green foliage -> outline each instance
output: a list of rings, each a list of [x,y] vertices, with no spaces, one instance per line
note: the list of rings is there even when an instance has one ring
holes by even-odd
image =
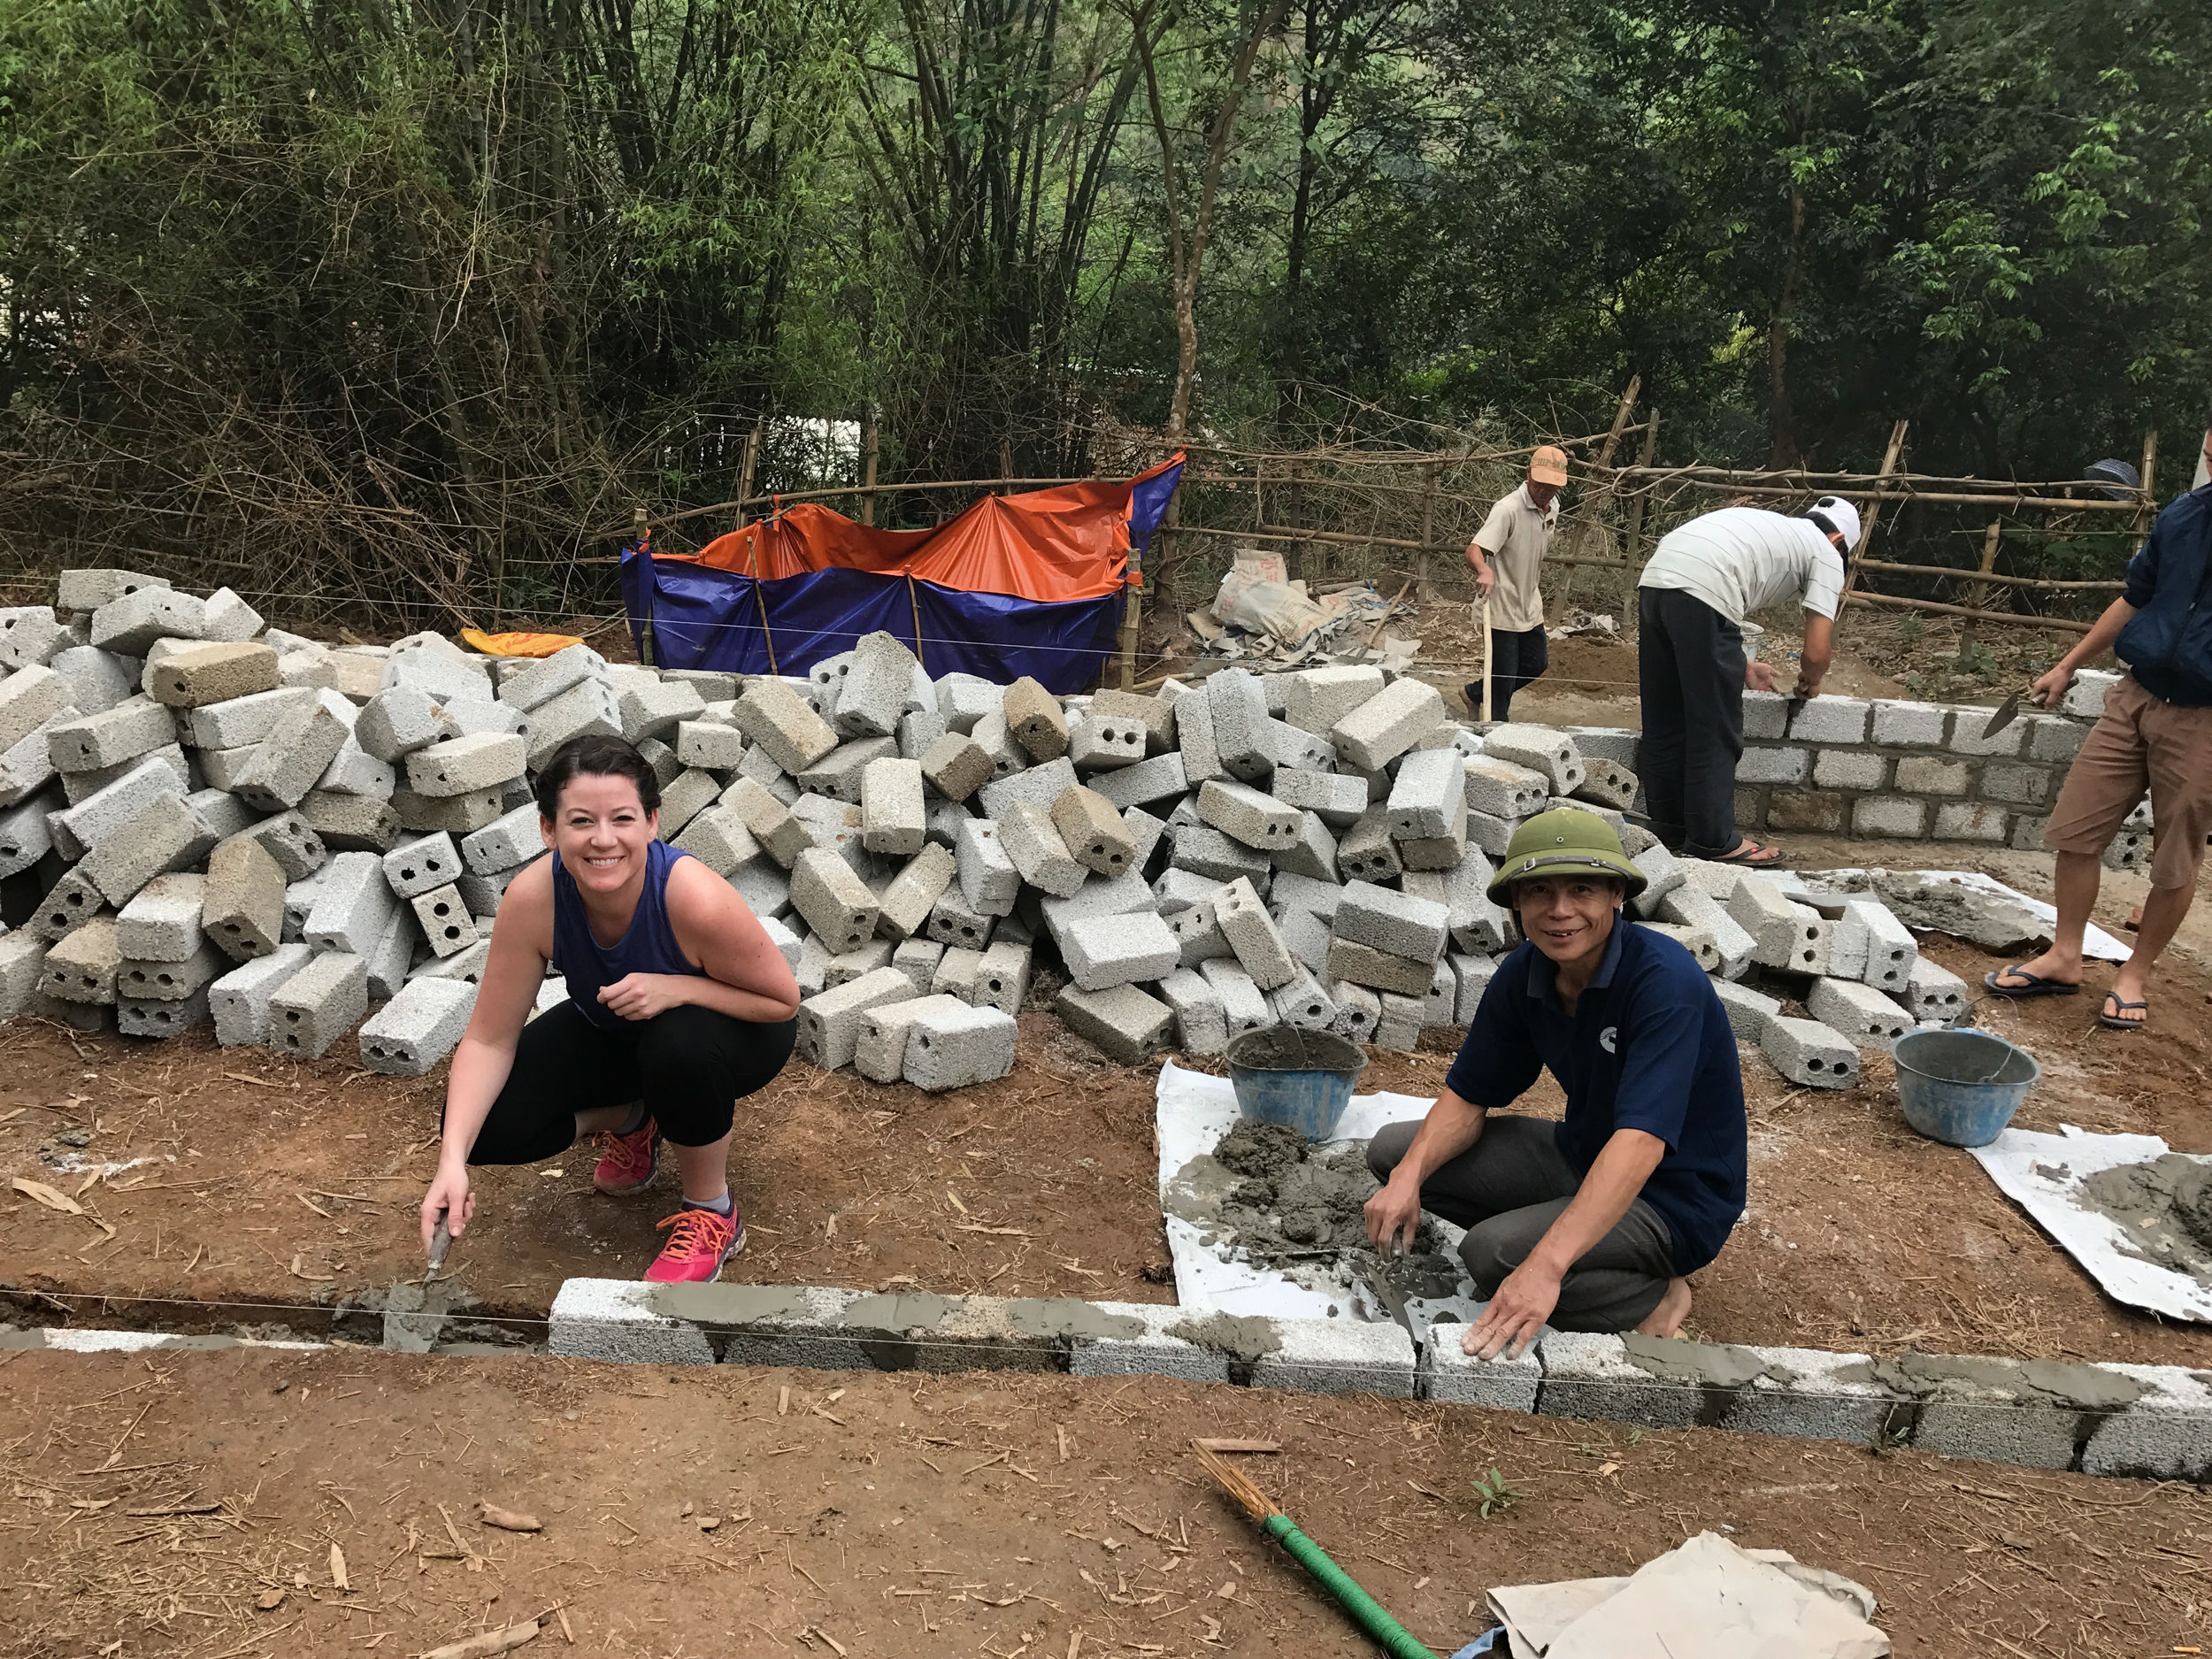
[[[1918,645],[1925,632],[1925,620],[1918,611],[1908,611],[1899,618],[1899,633],[1903,642],[1909,649]]]
[[[1486,1477],[1478,1474],[1473,1482],[1474,1497],[1478,1500],[1479,1518],[1486,1520],[1495,1513],[1501,1514],[1513,1507],[1525,1495],[1512,1488],[1497,1468],[1492,1467]]]

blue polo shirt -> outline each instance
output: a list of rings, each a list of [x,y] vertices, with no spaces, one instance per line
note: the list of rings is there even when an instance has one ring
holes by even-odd
[[[1527,941],[1505,956],[1488,985],[1447,1080],[1452,1091],[1472,1104],[1493,1110],[1509,1107],[1548,1066],[1566,1094],[1565,1119],[1555,1129],[1557,1149],[1584,1176],[1614,1132],[1624,1128],[1644,1131],[1663,1141],[1667,1149],[1640,1194],[1664,1218],[1671,1233],[1675,1271],[1686,1276],[1714,1260],[1746,1206],[1747,1131],[1737,1046],[1722,1004],[1694,956],[1677,941],[1634,925],[1618,912],[1601,965],[1569,1016],[1556,994],[1555,964]]]

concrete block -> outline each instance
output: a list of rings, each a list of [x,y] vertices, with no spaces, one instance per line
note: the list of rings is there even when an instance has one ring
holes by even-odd
[[[1463,758],[1465,799],[1471,813],[1481,812],[1503,820],[1516,821],[1545,809],[1551,793],[1548,775],[1486,754]]]
[[[71,699],[71,681],[51,669],[32,664],[0,679],[0,750],[12,750],[46,726],[73,721],[81,718]]]
[[[1867,961],[1861,976],[1864,983],[1879,990],[1899,995],[1905,990],[1918,955],[1916,941],[1910,930],[1878,900],[1851,897],[1843,902],[1843,921],[1864,929],[1868,938]]]
[[[919,761],[925,757],[933,746],[949,734],[941,715],[933,707],[933,691],[931,707],[909,712],[901,718],[896,735],[901,757]]]
[[[1984,736],[1989,717],[1978,709],[1957,710],[1947,747],[1953,756],[1998,759],[2016,757],[2023,752],[2028,726],[2017,718],[1993,735]]]
[[[304,942],[306,922],[322,883],[322,872],[287,885],[284,896],[284,917],[280,942]]]
[[[407,970],[406,979],[408,982],[425,978],[449,979],[480,984],[489,945],[488,940],[480,939],[476,944],[449,958],[426,957]],[[557,981],[548,979],[549,986]]]
[[[1171,1041],[1176,1018],[1171,1008],[1129,984],[1092,993],[1071,984],[1061,990],[1054,1003],[1055,1011],[1071,1032],[1093,1042],[1110,1058],[1125,1064],[1138,1064]]]
[[[410,755],[455,733],[456,728],[442,706],[419,687],[402,685],[381,689],[363,706],[354,728],[354,740],[367,753],[388,764],[401,764]],[[195,729],[197,733],[199,718],[196,712]]]
[[[1933,839],[2002,844],[2009,829],[2010,812],[2001,804],[1955,802],[1939,804],[1932,831]]]
[[[1080,775],[1104,772],[1133,764],[1145,759],[1146,727],[1138,720],[1091,714],[1072,727],[1066,757]]]
[[[169,588],[169,580],[116,568],[65,569],[58,574],[57,605],[63,612],[88,613],[142,588]]]
[[[57,774],[50,756],[47,726],[35,727],[12,746],[0,752],[0,807],[13,806],[31,797],[52,781]],[[19,674],[0,684],[3,691]],[[78,793],[65,787],[65,795]],[[65,703],[64,709],[73,714],[73,710]]]
[[[396,774],[391,765],[368,754],[359,744],[357,733],[349,733],[339,750],[315,785],[317,791],[357,795],[388,803],[396,787]]]
[[[1380,1013],[1371,1040],[1377,1047],[1401,1052],[1416,1051],[1425,1018],[1425,993],[1416,996],[1386,992],[1378,994]]]
[[[1129,914],[1087,918],[1071,922],[1058,939],[1072,981],[1084,991],[1099,991],[1115,986],[1157,981],[1180,966],[1179,941],[1164,921],[1155,913],[1145,911]]]
[[[148,669],[145,678],[147,692],[155,702],[174,708],[195,708],[275,689],[280,685],[276,653],[265,645],[251,643],[201,643],[175,651]]]
[[[919,759],[922,774],[929,784],[949,801],[964,802],[993,777],[995,770],[990,757],[969,735],[949,732],[931,744]]]
[[[1001,710],[1010,733],[1034,760],[1047,761],[1070,752],[1070,726],[1057,699],[1033,679],[1025,675],[1005,688]]]
[[[1275,849],[1268,856],[1277,872],[1287,872],[1317,881],[1335,882],[1340,878],[1337,841],[1317,813],[1308,811],[1299,813],[1299,833],[1289,846]]]
[[[534,857],[544,849],[539,811],[534,803],[506,812],[491,824],[468,834],[458,843],[462,857],[469,869],[482,875],[517,867]]]
[[[1324,1318],[1272,1319],[1277,1346],[1260,1354],[1252,1369],[1250,1386],[1324,1394],[1371,1394],[1386,1398],[1411,1399],[1416,1390],[1417,1356],[1411,1336],[1400,1325]]]
[[[853,659],[840,692],[833,725],[842,735],[859,737],[895,737],[899,719],[911,708],[917,664],[911,651],[890,633],[879,630],[862,638],[854,649]]]
[[[1938,1020],[1947,1025],[1962,1023],[1971,1011],[1965,981],[1929,958],[1916,956],[1908,973],[1903,991],[1906,1007],[1916,1020]]]
[[[530,770],[542,769],[563,744],[580,737],[589,735],[623,735],[623,721],[618,696],[608,681],[587,678],[528,712],[528,733],[526,741],[526,762]]]
[[[949,730],[964,734],[972,733],[977,722],[987,715],[1001,714],[1005,688],[975,676],[956,673],[939,678],[935,683],[938,712],[945,718]]]
[[[1111,878],[1136,868],[1135,844],[1118,811],[1102,795],[1079,785],[1065,790],[1049,809],[1050,820],[1070,854],[1086,869]]]
[[[733,726],[709,719],[680,721],[676,726],[673,747],[679,759],[687,766],[721,772],[734,772],[749,743],[744,733]]]
[[[1740,760],[1735,775],[1740,784],[1763,783],[1766,784],[1801,785],[1809,780],[1812,751],[1800,747],[1747,747]]]
[[[1433,978],[1434,958],[1414,959],[1394,956],[1363,943],[1332,936],[1325,967],[1330,978],[1367,987],[1373,990],[1418,998],[1426,997]]]
[[[383,879],[380,857],[363,851],[334,854],[318,887],[314,904],[304,924],[305,941],[318,952],[342,952],[366,959],[388,925],[396,901]]]
[[[1709,975],[1718,973],[1721,964],[1718,949],[1709,933],[1701,929],[1658,921],[1645,921],[1640,924],[1648,931],[1670,940],[1688,952],[1700,968]]]
[[[1000,841],[997,825],[994,820],[970,818],[962,824],[955,847],[956,866],[961,894],[968,907],[979,916],[990,917],[1011,914],[1022,883],[1019,872]]]
[[[874,934],[881,910],[873,894],[847,864],[833,851],[817,848],[801,855],[793,866],[790,886],[791,901],[815,935],[833,953],[857,949]]]
[[[1356,823],[1368,809],[1367,787],[1360,776],[1279,766],[1271,778],[1271,791],[1276,800],[1289,808],[1316,813],[1333,829],[1345,829]],[[1460,788],[1463,800],[1464,794],[1463,779]]]
[[[1776,1015],[1769,1018],[1760,1030],[1759,1042],[1762,1051],[1792,1082],[1825,1088],[1851,1087],[1858,1079],[1860,1058],[1852,1041],[1820,1021]]]
[[[398,815],[388,802],[370,796],[339,794],[319,789],[311,792],[299,804],[298,814],[333,850],[370,851],[381,856],[396,844],[402,829]]]
[[[1256,891],[1270,879],[1271,872],[1268,856],[1230,838],[1208,826],[1194,823],[1176,827],[1171,822],[1169,833],[1171,865],[1223,883],[1241,878],[1252,880]]]
[[[856,806],[860,803],[863,782],[867,766],[879,758],[897,758],[895,739],[887,737],[870,737],[850,740],[797,776],[803,790],[818,793]]]
[[[1833,749],[1819,750],[1813,767],[1812,780],[1816,788],[1828,789],[1878,790],[1886,786],[1889,763],[1886,757],[1873,750]]]
[[[294,687],[281,687],[190,709],[180,718],[184,740],[203,751],[250,748],[261,743],[286,713],[311,707],[316,698],[313,691]],[[378,729],[368,710],[357,718],[357,730],[367,720],[369,731]]]
[[[242,834],[220,842],[211,855],[199,919],[203,932],[233,961],[243,962],[273,954],[283,938],[286,889],[282,869],[261,842]]]
[[[1208,961],[1218,958],[1233,959],[1233,951],[1220,929],[1214,899],[1225,889],[1226,884],[1217,884],[1212,894],[1168,915],[1164,918],[1178,943],[1180,964],[1186,968],[1195,968]]]
[[[910,999],[880,1003],[864,1011],[855,1047],[853,1064],[858,1073],[872,1081],[891,1085],[903,1079],[908,1041],[913,1020],[923,1012],[966,1009],[968,1005],[956,995],[918,994]]]
[[[204,639],[216,641],[240,642],[250,641],[263,631],[264,618],[230,588],[219,588],[206,601],[203,615],[202,634]]]
[[[1034,917],[1056,940],[1075,921],[1101,917],[1121,916],[1141,911],[1156,913],[1157,902],[1140,872],[1129,871],[1118,877],[1089,879],[1076,894],[1067,896],[1046,896],[1035,901]]]
[[[1854,803],[1852,812],[1852,833],[1861,837],[1919,838],[1926,834],[1928,803],[1918,800],[1887,796],[1863,798]]]
[[[1740,985],[1717,979],[1713,987],[1721,1002],[1733,1033],[1740,1041],[1761,1045],[1767,1023],[1780,1015],[1782,1004],[1775,998]]]
[[[2084,724],[2054,716],[2038,716],[2030,719],[2024,749],[2027,757],[2035,761],[2062,765],[2070,764],[2078,751],[2087,733]],[[81,695],[78,706],[86,706]]]
[[[1387,804],[1376,803],[1342,837],[1337,846],[1337,864],[1344,879],[1379,882],[1396,879],[1403,867],[1396,843],[1390,839]]]
[[[32,665],[45,666],[72,641],[50,607],[39,606],[0,608],[0,676]]]
[[[203,842],[197,819],[180,796],[155,794],[135,809],[126,821],[91,849],[74,872],[93,886],[109,904],[121,907],[156,876],[180,868]]]
[[[2059,704],[2058,713],[2080,720],[2093,721],[2101,717],[2107,695],[2123,676],[2113,672],[2083,670],[2077,672]]]
[[[1380,667],[1371,665],[1339,665],[1302,671],[1286,676],[1281,718],[1300,730],[1325,737],[1343,718],[1384,691],[1384,676]]]
[[[46,728],[49,759],[55,770],[65,772],[81,772],[117,766],[177,741],[176,720],[169,709],[142,695],[99,713],[57,720]],[[11,676],[7,685],[24,676]]]
[[[883,1003],[911,999],[911,983],[903,972],[887,965],[802,1000],[797,1017],[797,1048],[806,1058],[821,1069],[833,1070],[852,1062],[864,1013]],[[808,857],[829,856],[817,852]]]
[[[114,917],[97,914],[52,943],[45,953],[38,991],[64,1002],[112,1006],[117,999],[117,980],[122,962]]]
[[[2212,1468],[2212,1388],[2208,1388],[2202,1373],[2178,1367],[2115,1363],[2098,1367],[2142,1386],[2143,1394],[2125,1407],[2104,1416],[2093,1430],[2080,1453],[2079,1466],[2083,1473],[2154,1479],[2202,1481]]]
[[[1765,965],[1802,972],[1818,972],[1824,964],[1831,926],[1819,914],[1783,896],[1774,883],[1747,874],[1724,906],[1728,916],[1753,937],[1755,959]]]
[[[719,797],[725,809],[734,812],[762,849],[782,867],[789,869],[799,855],[815,844],[811,833],[787,804],[750,777],[739,776]]]
[[[181,960],[137,960],[126,954],[119,964],[116,982],[117,997],[142,1001],[181,1001],[196,994],[231,966],[229,960],[211,942],[202,939],[188,957]],[[118,938],[122,937],[119,918]]]
[[[1333,937],[1430,965],[1442,956],[1449,933],[1450,912],[1444,903],[1403,892],[1394,892],[1362,879],[1347,882],[1332,925]]]
[[[1496,726],[1482,733],[1482,755],[1540,774],[1546,780],[1548,794],[1563,796],[1571,795],[1584,780],[1586,770],[1572,739],[1555,728],[1523,723],[1509,723]]]
[[[1302,966],[1291,981],[1265,994],[1271,1014],[1278,1023],[1304,1029],[1326,1032],[1335,1029],[1339,1012],[1333,1000],[1312,973]]]
[[[446,740],[409,753],[404,761],[409,787],[418,794],[435,800],[488,789],[524,774],[526,749],[520,737],[488,733]]]
[[[1893,1051],[1897,1040],[1916,1028],[1916,1022],[1898,1002],[1870,986],[1855,980],[1824,978],[1815,980],[1805,1000],[1809,1015],[1863,1048]]]
[[[922,934],[935,907],[953,882],[956,867],[955,854],[938,843],[926,843],[884,888],[879,902],[878,930],[895,941],[906,941]]]
[[[926,840],[923,774],[919,762],[886,756],[870,761],[863,770],[861,796],[863,844],[870,850],[895,856],[907,856],[920,852]]]
[[[1219,771],[1215,773],[1250,781],[1264,778],[1273,768],[1266,747],[1266,731],[1270,718],[1262,680],[1241,669],[1230,669],[1215,673],[1207,680],[1203,694],[1207,701],[1214,749]],[[1179,733],[1185,715],[1178,711]]]
[[[1989,762],[1980,770],[1979,792],[1984,800],[2033,808],[2047,806],[2051,792],[2051,772],[2043,766],[2010,762]]]
[[[200,640],[205,623],[205,603],[197,597],[165,588],[142,587],[98,606],[93,612],[88,642],[93,647],[125,656],[143,657],[154,641],[165,637],[184,640]]]
[[[367,966],[360,956],[342,951],[320,952],[282,981],[267,995],[269,1032],[268,1045],[273,1051],[296,1058],[318,1058],[360,1021],[368,1005]]]
[[[978,721],[970,737],[990,762],[994,780],[1013,779],[1029,768],[1030,756],[1011,735],[1002,717],[993,714]],[[1068,777],[1073,778],[1072,763],[1068,763]],[[987,799],[985,810],[987,813],[993,810]],[[1044,764],[1058,765],[1058,761]]]
[[[263,819],[239,833],[257,843],[275,860],[288,882],[297,882],[324,868],[329,855],[320,838],[297,812],[284,812]]]
[[[48,815],[58,815],[61,799],[57,792],[49,790],[0,812],[0,879],[33,868],[54,849],[54,833]]]
[[[943,953],[932,974],[927,989],[929,994],[949,995],[964,1004],[972,1002],[984,952],[979,949],[948,945],[941,948]],[[902,1048],[900,1064],[903,1064]]]
[[[918,997],[926,994],[947,948],[941,943],[917,937],[900,942],[893,953],[890,964],[907,975]],[[797,941],[795,935],[790,935],[793,956],[796,956]],[[864,1075],[871,1075],[864,1065],[856,1061]],[[879,1081],[896,1080],[879,1078]]]
[[[437,956],[449,956],[476,941],[479,931],[457,887],[450,884],[411,896],[407,902],[425,938]]]
[[[1745,738],[1748,741],[1778,741],[1786,736],[1787,726],[1787,700],[1784,694],[1746,689],[1742,703]]]
[[[972,909],[956,887],[941,896],[931,912],[926,933],[931,940],[946,944],[949,950],[955,947],[979,953],[990,943],[997,918]]]
[[[1222,998],[1198,972],[1183,966],[1164,977],[1156,987],[1158,995],[1174,1012],[1180,1049],[1187,1055],[1204,1056],[1224,1053],[1229,1037]]]
[[[1275,1016],[1263,994],[1247,971],[1230,956],[1200,961],[1195,970],[1222,1005],[1227,1041],[1275,1023]]]
[[[952,1008],[932,1007],[911,1021],[905,1059],[904,1080],[928,1092],[940,1092],[1009,1076],[1015,1062],[1018,1026],[1016,1019],[993,1006],[956,1006]]]
[[[359,1029],[361,1062],[372,1071],[397,1076],[423,1076],[454,1051],[465,1033],[472,1012],[477,987],[464,980],[428,978],[412,980]]]
[[[208,878],[197,873],[177,873],[157,876],[123,907],[117,919],[118,947],[125,959],[148,963],[181,963],[193,957],[203,943],[202,912]],[[154,993],[134,990],[133,995],[148,995]]]
[[[1163,701],[1157,696],[1104,688],[1091,696],[1084,710],[1086,719],[1104,718],[1117,722],[1133,721],[1145,727],[1148,755],[1156,757],[1174,747],[1175,724],[1171,701]]]
[[[1340,755],[1365,771],[1379,770],[1415,746],[1448,718],[1442,695],[1432,687],[1409,677],[1399,680],[1340,718],[1327,733]]]
[[[619,1363],[665,1365],[714,1365],[717,1356],[705,1330],[698,1323],[670,1317],[651,1310],[660,1302],[664,1288],[640,1282],[571,1278],[564,1282],[550,1311],[548,1333],[549,1351],[558,1356]]]
[[[1300,812],[1272,796],[1237,781],[1209,780],[1198,787],[1198,810],[1202,821],[1242,844],[1265,853],[1293,846],[1300,826]]]
[[[337,665],[335,654],[322,645],[311,641],[279,652],[279,682],[284,686],[311,689],[336,689]]]
[[[503,675],[497,688],[498,700],[527,712],[585,680],[603,678],[607,668],[604,657],[587,646],[580,644],[564,649],[553,656],[524,664]]]
[[[49,665],[68,683],[68,702],[82,713],[100,712],[128,699],[139,690],[137,660],[83,645],[71,645],[55,653]]]
[[[1071,855],[1046,809],[1024,800],[1012,803],[997,820],[999,842],[1025,882],[1057,897],[1071,897],[1083,887],[1088,872]]]
[[[1404,757],[1386,806],[1390,835],[1401,841],[1452,836],[1464,841],[1466,778],[1464,757],[1454,749],[1419,751]]]
[[[1421,1348],[1420,1369],[1427,1399],[1455,1404],[1480,1406],[1533,1414],[1543,1371],[1533,1347],[1516,1360],[1502,1356],[1486,1362],[1463,1353],[1461,1341],[1468,1326],[1458,1323],[1431,1324]]]
[[[857,949],[831,956],[826,959],[822,976],[822,988],[833,988],[879,969],[891,965],[894,946],[891,941],[876,938]]]
[[[147,761],[157,761],[168,767],[181,788],[189,791],[194,787],[193,768],[180,745],[172,742],[150,750],[146,754],[110,765],[84,771],[62,771],[58,777],[69,804],[77,805]]]
[[[1798,709],[1788,725],[1787,736],[1791,741],[1816,745],[1848,745],[1867,742],[1871,706],[1866,700],[1834,695],[1815,695]]]
[[[172,999],[131,997],[119,994],[116,1008],[118,1030],[120,1035],[156,1040],[173,1038],[207,1021],[209,1013],[207,987],[204,985],[181,997]]]
[[[704,715],[704,700],[696,687],[684,682],[653,680],[626,683],[618,695],[617,705],[622,725],[622,734],[634,744],[652,738],[674,741],[684,724],[698,722]]]
[[[995,942],[982,952],[965,998],[974,1006],[994,1008],[1010,1017],[1018,1016],[1029,991],[1032,954],[1029,946],[1006,940]]]
[[[1941,748],[1947,734],[1950,710],[1937,705],[1920,702],[1878,700],[1870,703],[1870,741],[1886,747]]]
[[[1585,756],[1586,776],[1573,794],[1575,801],[1597,804],[1619,812],[1633,808],[1641,788],[1640,782],[1633,772],[1605,757]]]
[[[1327,770],[1336,764],[1336,755],[1327,738],[1307,733],[1280,719],[1271,718],[1263,731],[1262,753],[1268,764],[1268,772],[1286,766],[1311,771]],[[1264,781],[1264,778],[1256,778],[1254,781]]]
[[[1971,785],[1972,769],[1966,763],[1932,755],[1909,756],[1898,761],[1894,776],[1894,788],[1902,793],[1950,795],[1964,795]]]
[[[1202,691],[1177,700],[1173,706],[1178,749],[1183,759],[1185,776],[1192,787],[1210,779],[1230,776],[1223,764],[1216,738],[1211,699]]]
[[[131,821],[157,795],[183,796],[184,791],[174,772],[162,758],[149,757],[129,767],[118,778],[70,806],[55,811],[46,833],[67,853],[81,856],[84,849],[105,841]]]
[[[1505,856],[1519,820],[1470,809],[1468,815],[1467,831],[1470,845],[1479,849],[1493,859],[1500,859]]]
[[[396,789],[389,804],[403,828],[425,833],[443,832],[464,837],[495,823],[510,810],[505,788],[497,786],[446,796],[426,796],[403,785]]]
[[[1496,961],[1490,956],[1457,952],[1448,956],[1447,964],[1453,978],[1454,993],[1451,1022],[1463,1025],[1471,1022],[1496,969]]]
[[[1297,972],[1280,933],[1248,879],[1239,877],[1213,897],[1215,922],[1239,962],[1262,991],[1271,990],[1290,981]]]
[[[350,728],[324,700],[294,703],[280,711],[234,784],[233,792],[260,811],[276,813],[298,805],[317,783],[346,741]]]

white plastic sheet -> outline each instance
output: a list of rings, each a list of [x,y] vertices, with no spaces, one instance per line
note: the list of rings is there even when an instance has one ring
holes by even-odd
[[[1360,1316],[1348,1296],[1310,1290],[1277,1270],[1263,1268],[1233,1256],[1233,1247],[1203,1245],[1198,1227],[1171,1213],[1164,1217],[1180,1305],[1193,1310],[1279,1317],[1317,1317]],[[1168,1184],[1190,1159],[1210,1151],[1240,1117],[1231,1081],[1186,1069],[1164,1060],[1156,1088],[1156,1133],[1159,1150],[1159,1185],[1164,1204]],[[1320,1152],[1368,1141],[1386,1124],[1424,1117],[1432,1100],[1392,1093],[1354,1096],[1339,1124],[1336,1139],[1314,1149]],[[1479,1316],[1471,1284],[1465,1284],[1459,1297],[1409,1302],[1409,1315],[1420,1325],[1445,1312],[1466,1323]],[[1460,1230],[1444,1226],[1448,1238],[1456,1243]]]
[[[2151,1161],[2171,1150],[2164,1140],[2155,1135],[2093,1134],[2063,1125],[2058,1135],[2008,1129],[1989,1144],[1970,1150],[2003,1192],[2015,1201],[2116,1300],[2165,1316],[2193,1322],[2212,1322],[2212,1292],[2192,1276],[2144,1259],[2129,1247],[2124,1233],[2110,1217],[2076,1201],[2076,1190],[2087,1176],[2111,1168]]]

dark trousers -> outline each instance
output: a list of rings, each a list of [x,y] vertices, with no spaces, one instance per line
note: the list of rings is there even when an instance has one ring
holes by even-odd
[[[1544,673],[1549,662],[1546,630],[1540,626],[1524,631],[1494,631],[1492,636],[1491,718],[1501,723],[1510,718],[1509,708],[1514,693]],[[1471,718],[1480,718],[1483,682],[1477,679],[1463,688]]]
[[[1735,850],[1740,841],[1734,817],[1735,772],[1743,749],[1743,695],[1746,659],[1740,629],[1685,590],[1640,588],[1640,685],[1643,730],[1638,762],[1652,830],[1670,849],[1701,857],[1722,856]]]
[[[1552,1122],[1518,1115],[1490,1113],[1474,1146],[1431,1173],[1421,1192],[1422,1207],[1467,1230],[1459,1249],[1480,1298],[1486,1301],[1525,1259],[1578,1193],[1581,1179],[1556,1148]],[[1663,1217],[1640,1196],[1621,1220],[1565,1274],[1550,1324],[1559,1330],[1606,1333],[1632,1330],[1656,1309],[1673,1275],[1671,1232]],[[1403,1157],[1420,1124],[1409,1121],[1386,1125],[1371,1141],[1368,1161],[1374,1174],[1384,1180]]]
[[[648,1020],[601,1026],[588,1019],[572,1001],[557,1004],[523,1027],[509,1078],[480,1130],[468,1161],[476,1165],[526,1164],[553,1157],[574,1142],[576,1113],[642,1102],[666,1140],[678,1146],[710,1146],[732,1131],[735,1100],[757,1091],[780,1073],[795,1044],[795,1020],[762,1025],[695,1005],[678,1005]]]

